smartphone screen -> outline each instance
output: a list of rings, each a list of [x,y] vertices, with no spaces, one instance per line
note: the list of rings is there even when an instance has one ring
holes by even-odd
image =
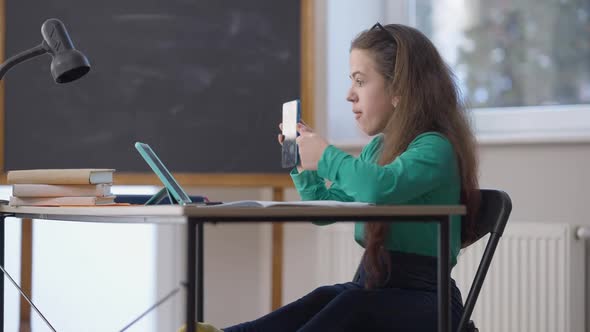
[[[298,163],[298,150],[296,142],[297,134],[297,125],[300,120],[300,104],[299,100],[293,100],[283,104],[282,115],[282,133],[284,137],[282,148],[282,168],[294,168]]]

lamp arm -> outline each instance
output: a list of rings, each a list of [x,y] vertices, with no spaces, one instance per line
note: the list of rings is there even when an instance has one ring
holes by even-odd
[[[14,66],[20,63],[28,60],[37,56],[42,55],[49,52],[49,49],[44,40],[41,44],[28,50],[22,52],[13,56],[5,61],[0,67],[0,80],[2,80],[4,75]]]

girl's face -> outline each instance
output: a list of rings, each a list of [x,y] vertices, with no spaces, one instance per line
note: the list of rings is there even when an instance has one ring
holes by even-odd
[[[390,97],[387,91],[385,78],[377,72],[375,63],[369,52],[365,50],[353,49],[350,53],[350,76],[352,83],[347,95],[347,101],[352,102],[352,109],[359,128],[366,134],[371,136],[382,133],[394,109],[394,104],[398,102]]]

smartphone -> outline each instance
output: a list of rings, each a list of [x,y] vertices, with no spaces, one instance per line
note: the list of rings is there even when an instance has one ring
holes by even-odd
[[[290,101],[283,104],[282,113],[282,132],[284,139],[282,146],[282,168],[294,168],[299,162],[298,148],[296,143],[296,139],[298,135],[297,130],[297,125],[300,121],[301,113],[300,106],[300,102],[298,99]]]

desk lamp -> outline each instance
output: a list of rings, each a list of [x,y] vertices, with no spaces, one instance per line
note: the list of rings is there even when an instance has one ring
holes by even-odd
[[[56,83],[67,83],[76,80],[86,74],[90,69],[90,65],[86,57],[80,52],[75,49],[64,25],[60,20],[53,18],[45,21],[40,29],[43,36],[43,40],[41,44],[35,47],[20,53],[6,60],[0,67],[0,81],[13,66],[37,56],[49,53],[53,59],[51,63],[51,73]]]
[[[40,29],[43,36],[43,40],[41,44],[35,47],[20,53],[6,60],[0,67],[0,80],[2,80],[5,74],[14,66],[20,63],[31,59],[37,56],[49,53],[53,59],[50,67],[52,75],[56,83],[67,83],[78,79],[86,74],[90,69],[90,65],[86,57],[80,52],[75,49],[65,27],[62,22],[57,19],[52,18],[45,21]],[[10,280],[46,323],[50,327],[52,331],[56,331],[21,288],[5,270],[3,267],[4,263],[4,250],[1,248],[0,267],[3,274],[0,274],[0,296],[4,296],[4,273],[8,276]],[[4,321],[3,311],[4,307],[3,302],[0,306],[0,325]],[[4,224],[0,228],[0,236],[4,237]],[[0,330],[4,330],[0,326]]]

